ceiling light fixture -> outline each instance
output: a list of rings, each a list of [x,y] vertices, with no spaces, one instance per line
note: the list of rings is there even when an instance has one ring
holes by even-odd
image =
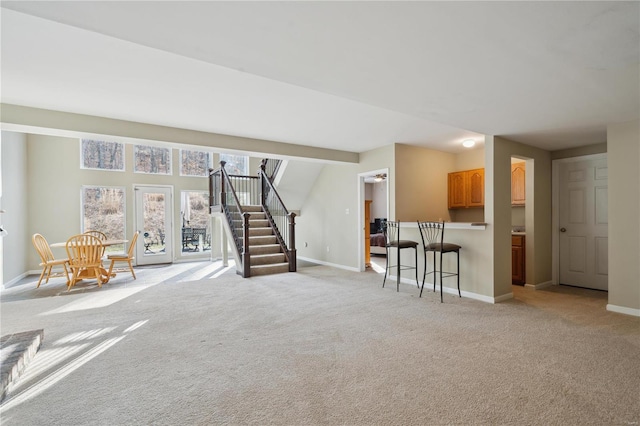
[[[374,179],[375,182],[380,182],[386,179],[386,174],[377,174]]]
[[[475,145],[475,141],[472,139],[466,139],[468,140],[464,140],[462,144],[464,147],[469,148],[473,147]]]

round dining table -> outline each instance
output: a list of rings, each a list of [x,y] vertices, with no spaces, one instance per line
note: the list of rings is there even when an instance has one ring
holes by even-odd
[[[101,240],[102,245],[106,247],[108,246],[115,245],[124,244],[128,242],[128,240],[126,239],[109,239],[105,240]],[[66,241],[64,242],[58,242],[51,244],[50,243],[50,247],[55,248],[65,248],[67,243]]]

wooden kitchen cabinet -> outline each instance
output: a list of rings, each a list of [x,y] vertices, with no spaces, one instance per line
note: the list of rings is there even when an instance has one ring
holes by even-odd
[[[464,171],[449,173],[448,178],[448,208],[453,209],[479,207],[484,207],[484,168],[476,169]]]
[[[512,284],[523,285],[526,283],[525,277],[525,235],[512,235]]]
[[[466,208],[466,191],[465,176],[466,172],[462,171],[462,172],[449,173],[448,178],[448,203],[449,209],[461,208]]]
[[[525,205],[525,162],[520,162],[511,164],[511,202],[512,206],[521,206]]]

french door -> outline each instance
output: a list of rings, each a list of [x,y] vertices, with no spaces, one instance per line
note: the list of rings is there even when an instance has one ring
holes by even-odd
[[[140,231],[136,252],[136,264],[141,265],[171,263],[173,259],[173,220],[173,186],[158,186],[134,185],[135,203],[135,229]]]

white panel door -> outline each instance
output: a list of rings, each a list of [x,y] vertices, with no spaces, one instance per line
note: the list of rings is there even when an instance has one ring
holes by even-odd
[[[172,220],[173,216],[172,201],[173,188],[165,186],[155,186],[135,185],[134,189],[136,214],[136,229],[140,231],[138,242],[136,246],[136,264],[141,265],[171,263],[173,259],[172,231],[173,227]]]
[[[570,285],[601,290],[608,290],[608,179],[606,158],[588,159],[560,164],[559,201],[559,212],[560,284]]]

